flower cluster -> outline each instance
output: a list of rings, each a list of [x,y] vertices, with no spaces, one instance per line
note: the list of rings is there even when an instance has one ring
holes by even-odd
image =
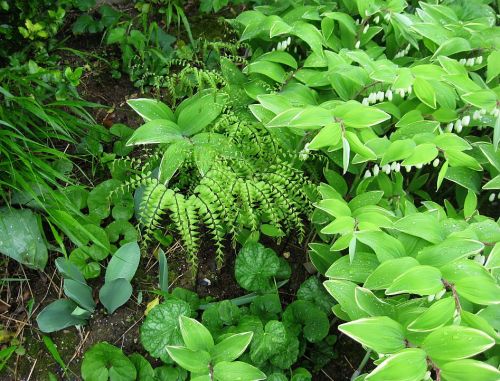
[[[467,66],[471,67],[475,65],[479,65],[482,64],[483,60],[483,57],[481,56],[477,56],[476,58],[472,57],[467,59],[463,58],[459,60],[459,63],[465,66]]]
[[[373,175],[375,177],[379,175],[382,171],[388,175],[392,172],[400,172],[402,165],[398,162],[393,162],[390,164],[386,164],[380,167],[376,163],[371,172],[369,169],[365,171],[364,176],[365,178],[369,178]],[[431,164],[435,167],[439,166],[440,161],[438,157],[432,161],[426,164],[416,164],[414,167],[420,170],[424,165]],[[411,165],[404,165],[406,172],[410,172],[414,166]]]
[[[291,43],[291,37],[288,37],[288,38],[280,42],[278,42],[277,47],[272,49],[272,51],[276,51],[274,50],[281,51],[285,51]]]

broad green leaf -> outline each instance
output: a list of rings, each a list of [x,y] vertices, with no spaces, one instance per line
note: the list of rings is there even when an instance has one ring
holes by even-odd
[[[284,127],[307,128],[317,129],[323,126],[329,125],[334,121],[330,111],[320,106],[307,106],[300,108],[291,108],[275,116],[266,126],[269,127]]]
[[[403,160],[402,165],[412,165],[425,164],[429,163],[437,157],[439,152],[438,151],[435,144],[431,143],[426,143],[418,145],[414,148],[412,153],[410,156]]]
[[[333,298],[327,293],[317,276],[311,276],[302,283],[297,293],[297,300],[304,300],[310,302],[319,308],[324,312],[328,314],[331,312],[331,307],[334,302]]]
[[[464,101],[476,107],[485,109],[489,111],[493,110],[496,106],[497,102],[497,97],[494,91],[490,90],[480,90],[471,92],[464,94],[461,96]]]
[[[312,24],[302,21],[297,21],[292,25],[292,29],[291,33],[293,34],[307,43],[315,53],[319,54],[323,54],[322,45],[323,37],[320,31]]]
[[[190,305],[183,301],[174,299],[168,299],[163,303],[156,306],[149,312],[141,328],[140,333],[141,341],[144,347],[150,354],[153,358],[160,358],[165,362],[169,362],[169,357],[166,348],[169,345],[182,345],[183,341],[180,330],[179,319],[180,316],[189,316],[191,313]]]
[[[430,295],[435,294],[443,289],[443,284],[441,280],[441,272],[435,267],[422,265],[413,267],[403,273],[395,279],[385,293],[388,295],[392,295],[404,293],[423,295]]]
[[[349,201],[348,206],[353,212],[365,206],[370,205],[375,205],[379,203],[383,196],[383,191],[369,191],[360,194],[356,196],[351,200]]]
[[[284,64],[294,69],[297,69],[297,63],[294,57],[290,54],[286,52],[282,51],[272,51],[264,54],[258,57],[256,61],[266,61]]]
[[[487,190],[494,189],[500,189],[500,175],[498,175],[486,183],[483,187],[483,189]]]
[[[360,308],[371,316],[387,316],[392,318],[395,314],[395,310],[394,306],[390,304],[385,302],[377,297],[367,288],[357,287],[355,290],[355,299],[357,304]]]
[[[355,225],[355,221],[352,217],[348,216],[340,216],[321,230],[321,234],[339,234],[343,235],[349,233],[353,233]]]
[[[111,314],[117,309],[126,303],[130,298],[132,294],[133,290],[129,280],[122,278],[114,278],[103,285],[99,292],[99,298],[100,302],[104,305],[108,313]]]
[[[92,288],[86,284],[82,284],[81,282],[70,279],[64,279],[64,293],[81,307],[90,312],[94,312],[95,304],[92,293]]]
[[[495,269],[500,267],[500,242],[497,242],[494,246],[487,258],[485,265],[485,268],[490,269]]]
[[[449,39],[439,46],[439,48],[434,52],[433,59],[440,56],[450,56],[462,52],[467,52],[471,50],[471,46],[468,40],[460,37],[454,37]]]
[[[383,262],[389,260],[405,256],[405,250],[402,244],[397,239],[390,235],[381,231],[362,231],[355,234],[358,240],[371,248],[375,253],[379,262]]]
[[[164,119],[155,119],[144,124],[134,131],[134,132],[127,142],[127,146],[143,144],[160,144],[169,143],[183,139],[179,126],[170,120]]]
[[[469,239],[454,237],[450,237],[438,244],[425,247],[419,252],[416,258],[421,264],[439,267],[457,260],[477,254],[483,250],[484,246],[481,242]]]
[[[193,351],[205,351],[209,352],[214,346],[214,342],[212,336],[208,330],[200,323],[194,319],[184,316],[180,316],[179,319],[180,328],[184,343],[187,348]]]
[[[500,287],[494,279],[486,276],[478,276],[474,277],[469,277],[461,279],[454,284],[459,295],[472,302],[481,305],[500,304]]]
[[[0,253],[4,254],[29,267],[35,269],[43,270],[48,260],[48,253],[46,245],[41,233],[36,215],[29,209],[20,210],[12,208],[4,207],[0,209]]]
[[[475,329],[461,326],[452,325],[443,327],[430,333],[424,340],[422,344],[422,348],[433,361],[441,362],[459,360],[474,356],[485,351],[494,345],[496,341],[483,332]]]
[[[376,367],[377,368],[365,377],[365,381],[387,381],[391,380],[404,381],[421,381],[427,371],[426,353],[422,350],[417,348],[409,348],[403,350],[400,352],[389,357]]]
[[[444,133],[439,135],[434,139],[434,143],[435,143],[437,147],[445,151],[450,150],[456,150],[460,151],[469,150],[473,147],[464,139],[453,133]]]
[[[441,242],[443,239],[443,232],[441,226],[440,226],[436,217],[430,214],[420,213],[416,213],[405,216],[394,223],[393,228],[404,233],[418,237],[435,244]]]
[[[175,115],[177,115],[177,123],[183,136],[191,136],[202,131],[219,116],[227,101],[227,96],[212,90],[205,90],[198,93],[194,96],[182,102],[176,110]]]
[[[341,280],[328,280],[323,283],[328,292],[332,295],[339,304],[344,312],[348,315],[351,320],[367,317],[369,315],[358,307],[355,301],[355,290],[357,286],[355,283],[349,281]]]
[[[390,115],[377,108],[363,105],[357,102],[351,101],[335,108],[334,113],[335,117],[341,120],[346,126],[356,128],[364,128],[373,126],[381,123],[391,118]]]
[[[397,140],[392,143],[383,154],[382,159],[380,163],[382,166],[392,162],[402,160],[407,158],[411,155],[414,150],[416,146],[415,142],[411,139],[403,139],[401,140]]]
[[[65,258],[60,257],[55,260],[56,267],[59,273],[66,279],[71,279],[79,282],[83,284],[86,284],[85,280],[82,274],[76,265],[71,262]]]
[[[72,313],[78,305],[69,299],[59,299],[46,306],[38,315],[36,319],[39,327],[42,332],[48,333],[64,329],[65,328],[76,325],[85,325],[86,319],[81,317],[72,315]]]
[[[276,254],[271,250],[258,243],[252,242],[247,242],[238,255],[235,264],[235,276],[238,283],[241,287],[249,291],[266,291],[272,288],[272,278],[277,275],[280,268],[280,261]]]
[[[184,140],[179,140],[168,146],[168,148],[164,151],[162,159],[160,163],[159,171],[158,176],[158,180],[163,184],[167,184],[171,179],[179,168],[183,165],[188,156],[191,152],[192,146],[190,142],[183,139]]]
[[[196,373],[201,373],[205,372],[209,370],[210,364],[210,356],[208,352],[200,350],[192,350],[184,347],[176,346],[167,346],[166,349],[171,358],[178,364],[183,368],[191,372]]]
[[[443,326],[452,320],[453,318],[456,306],[455,301],[453,297],[447,297],[434,303],[419,316],[408,325],[407,329],[411,331],[422,332],[433,331]]]
[[[461,186],[478,194],[480,189],[481,182],[482,176],[476,171],[463,167],[448,167],[446,173],[443,177]]]
[[[342,133],[341,129],[340,124],[336,123],[331,124],[327,125],[319,131],[319,132],[308,145],[308,149],[313,150],[317,150],[326,147],[335,146],[340,142]]]
[[[244,362],[237,361],[231,362],[222,361],[215,365],[213,370],[215,378],[220,381],[252,381],[265,380],[267,376],[257,368],[251,365]]]
[[[84,356],[81,368],[82,378],[86,381],[135,381],[137,373],[134,365],[123,353],[120,349],[106,342],[97,343],[87,351]]]
[[[131,282],[132,279],[138,267],[140,259],[140,250],[137,242],[131,242],[122,246],[115,252],[110,261],[107,268],[105,278],[105,283],[110,282],[116,279],[123,278]]]
[[[415,93],[420,100],[424,103],[430,107],[434,109],[436,108],[436,93],[433,86],[426,80],[417,76],[413,84]]]
[[[335,20],[342,24],[349,33],[353,35],[353,36],[357,34],[355,21],[354,20],[349,14],[341,12],[327,12],[322,15],[324,16],[331,19]]]
[[[175,121],[173,112],[171,110],[168,106],[161,102],[153,99],[140,98],[138,99],[131,99],[127,101],[128,105],[147,122],[154,120],[162,119],[171,121]]]
[[[155,372],[152,367],[148,360],[147,360],[141,355],[137,353],[132,354],[128,357],[135,367],[137,374],[137,381],[142,381],[153,380],[155,376]]]
[[[313,343],[317,343],[324,339],[328,334],[330,328],[328,318],[326,314],[310,302],[303,300],[297,300],[288,305],[283,315],[283,323],[290,329],[294,330],[295,336],[302,332],[304,338]]]
[[[339,330],[355,340],[379,353],[387,354],[388,353],[394,353],[405,348],[405,338],[402,325],[386,316],[372,317],[360,319],[339,325]]]
[[[309,243],[310,250],[307,252],[314,266],[320,274],[325,274],[328,269],[334,261],[340,257],[340,254],[337,252],[330,252],[330,245],[323,244],[319,243]]]
[[[388,260],[380,264],[377,268],[366,280],[363,287],[373,290],[379,290],[388,288],[396,278],[408,270],[419,265],[418,261],[412,257],[404,257],[395,259]]]
[[[369,275],[377,268],[379,262],[374,254],[363,252],[357,252],[351,262],[349,256],[344,256],[335,261],[327,271],[325,275],[330,278],[347,280],[355,282],[364,282]]]
[[[497,77],[500,73],[500,50],[493,50],[489,56],[488,55],[487,64],[487,75],[486,82],[488,83],[490,82]]]
[[[253,332],[245,332],[242,333],[231,335],[225,338],[217,344],[215,346],[211,351],[212,362],[215,364],[222,361],[233,361],[240,357],[246,349],[250,343],[253,337]]]
[[[316,206],[320,209],[333,216],[337,218],[347,216],[351,216],[351,210],[345,201],[341,199],[324,199],[319,202]]]
[[[248,74],[260,74],[265,76],[279,83],[284,83],[286,79],[286,72],[280,64],[274,62],[266,61],[256,61],[249,64],[243,71],[243,73]]]
[[[440,367],[441,373],[440,371],[441,376],[444,381],[468,381],[472,380],[477,381],[495,381],[500,379],[500,373],[498,369],[482,361],[465,359],[456,361],[448,362]]]
[[[445,150],[445,155],[446,159],[450,165],[450,166],[455,167],[466,167],[476,171],[482,171],[482,166],[478,162],[478,161],[471,156],[468,155],[463,152],[451,149],[446,151]]]

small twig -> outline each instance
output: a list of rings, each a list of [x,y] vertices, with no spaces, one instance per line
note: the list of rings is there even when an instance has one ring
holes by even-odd
[[[37,362],[37,361],[36,357],[35,360],[32,366],[29,374],[26,381],[29,381],[30,380],[35,367]]]
[[[351,377],[351,381],[355,380],[362,372],[371,355],[372,351],[370,348],[366,353],[360,364],[358,368],[353,374]]]
[[[75,351],[73,355],[66,365],[68,370],[70,364],[76,357],[81,350],[81,349],[88,338],[90,331],[88,331],[84,338],[81,341]]]
[[[115,344],[123,338],[124,338],[127,333],[140,322],[144,319],[142,317],[139,319],[130,326],[117,340],[115,340],[114,344]]]

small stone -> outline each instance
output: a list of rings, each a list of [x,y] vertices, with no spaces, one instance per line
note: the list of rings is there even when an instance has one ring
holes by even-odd
[[[199,285],[204,286],[211,286],[211,281],[207,278],[203,278],[198,281]]]

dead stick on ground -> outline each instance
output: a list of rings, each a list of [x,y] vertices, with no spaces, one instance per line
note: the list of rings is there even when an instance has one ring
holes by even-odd
[[[36,357],[32,367],[31,368],[30,372],[27,378],[27,381],[29,381],[30,380],[35,367],[37,362],[37,361]]]
[[[113,343],[115,344],[123,338],[124,338],[125,335],[135,326],[141,321],[142,321],[142,317],[134,323],[122,334],[120,338],[119,338]]]

